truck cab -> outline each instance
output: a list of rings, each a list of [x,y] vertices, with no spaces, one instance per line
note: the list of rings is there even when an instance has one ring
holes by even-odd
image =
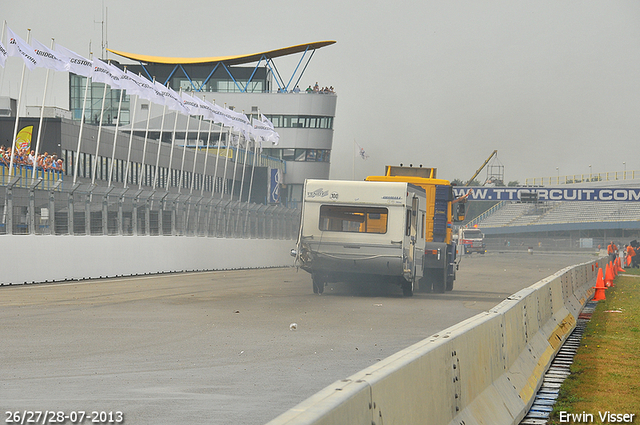
[[[457,240],[458,245],[463,249],[464,254],[468,254],[475,253],[485,254],[486,250],[486,245],[484,239],[484,235],[479,229],[475,228],[461,228],[458,232]]]

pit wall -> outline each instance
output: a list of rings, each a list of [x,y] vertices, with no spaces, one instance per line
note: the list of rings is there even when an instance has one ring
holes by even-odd
[[[543,376],[561,345],[574,328],[580,311],[593,294],[597,272],[597,260],[564,269],[509,297],[490,311],[481,313],[424,340],[344,380],[338,381],[271,421],[267,425],[338,424],[382,425],[387,424],[419,424],[423,423],[448,425],[501,424],[518,424],[528,411],[542,382]]]
[[[290,266],[293,262],[289,252],[296,242],[289,240],[257,239],[234,239],[174,236],[47,236],[30,235],[0,235],[0,285],[46,282],[187,271],[240,269]]]

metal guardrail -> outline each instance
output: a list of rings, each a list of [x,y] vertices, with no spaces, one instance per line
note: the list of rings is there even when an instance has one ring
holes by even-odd
[[[640,171],[628,171],[623,171],[598,173],[580,174],[550,177],[538,177],[525,179],[525,185],[541,186],[548,185],[571,184],[606,181],[611,181],[630,180],[640,178]]]
[[[12,174],[9,171],[9,166],[2,163],[0,163],[0,186],[7,186],[14,177],[21,177],[15,184],[18,187],[28,187],[40,178],[42,181],[39,186],[40,189],[50,190],[59,180],[64,181],[64,172],[61,170],[46,170],[36,167],[35,172],[32,166],[28,166],[17,164],[13,164],[14,170]]]
[[[504,206],[508,201],[501,201],[490,208],[464,225],[462,226],[457,226],[453,229],[456,230],[462,227],[465,228],[473,228],[474,226],[493,214]]]
[[[222,197],[217,193],[202,196],[186,193],[118,188],[66,183],[63,187],[62,179],[43,188],[44,179],[38,176],[33,184],[30,179],[18,175],[0,187],[0,234],[61,235],[146,235],[153,236],[172,235],[245,238],[282,239],[296,239],[300,214],[299,210],[272,205],[255,204]]]

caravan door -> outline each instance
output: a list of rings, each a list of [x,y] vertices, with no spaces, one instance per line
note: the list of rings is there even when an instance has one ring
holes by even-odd
[[[415,278],[416,270],[416,266],[415,262],[416,256],[417,228],[418,218],[419,198],[414,194],[411,199],[411,202],[407,204],[405,225],[406,227],[404,240],[405,239],[403,246],[407,248],[405,255],[406,260],[404,268],[405,272],[405,279],[412,282]]]

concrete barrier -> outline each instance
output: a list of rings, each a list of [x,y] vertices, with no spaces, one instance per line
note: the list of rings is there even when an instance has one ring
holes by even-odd
[[[288,266],[293,263],[289,253],[295,243],[290,240],[254,239],[225,239],[221,238],[166,236],[65,236],[5,235],[0,237],[0,285],[59,281],[106,277],[189,271],[258,268]]]
[[[354,424],[370,425],[427,423],[447,425],[518,424],[531,405],[545,373],[562,343],[574,328],[579,312],[592,295],[597,271],[596,260],[564,269],[511,296],[489,311],[477,315],[413,345],[344,380],[338,381],[271,421],[267,425]]]

